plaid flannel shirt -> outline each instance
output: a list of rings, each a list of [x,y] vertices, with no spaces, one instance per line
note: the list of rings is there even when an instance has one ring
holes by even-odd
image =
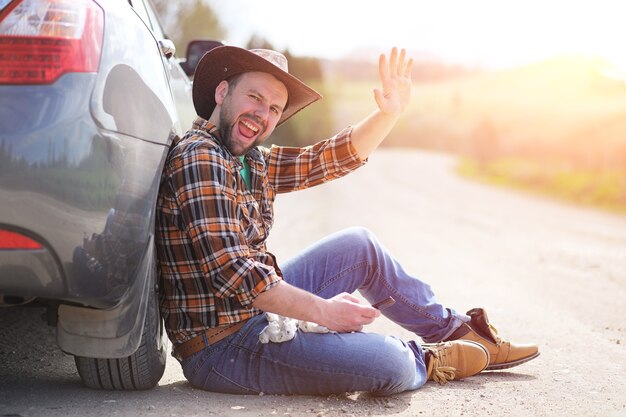
[[[161,179],[156,216],[156,243],[158,259],[161,310],[169,337],[176,344],[187,341],[207,328],[237,323],[259,314],[259,310],[251,306],[256,296],[274,286],[283,278],[275,258],[266,248],[266,240],[273,223],[273,203],[277,193],[288,192],[307,188],[345,175],[365,163],[358,156],[351,143],[351,128],[347,128],[332,138],[304,148],[272,146],[254,148],[245,156],[251,172],[251,188],[247,187],[239,172],[243,164],[219,143],[215,127],[198,116],[192,127],[182,139],[176,139],[170,149]]]

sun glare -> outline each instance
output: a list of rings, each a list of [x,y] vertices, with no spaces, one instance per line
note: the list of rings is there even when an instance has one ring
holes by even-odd
[[[446,1],[415,0],[410,2],[403,0],[386,0],[383,7],[379,1],[363,0],[318,0],[310,3],[285,0],[267,0],[263,2],[248,0],[230,0],[226,2],[211,0],[229,34],[227,40],[232,44],[245,44],[253,34],[263,36],[278,48],[288,49],[298,54],[334,58],[360,51],[380,52],[391,46],[401,46],[425,55],[472,65],[502,67],[519,65],[558,55],[601,56],[626,70],[626,61],[621,43],[626,37],[626,27],[621,21],[623,6],[619,0],[546,1],[542,0],[510,1],[502,0]]]

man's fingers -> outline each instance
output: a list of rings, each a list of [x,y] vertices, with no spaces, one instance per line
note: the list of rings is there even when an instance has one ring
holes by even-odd
[[[395,73],[399,76],[404,76],[405,72],[405,60],[406,52],[404,48],[401,50],[397,66],[397,73]]]
[[[368,323],[368,324],[380,315],[380,311],[368,305],[361,305],[360,311],[361,317],[371,320]]]
[[[393,47],[388,60],[386,54],[380,54],[379,59],[379,75],[384,87],[388,81],[396,77],[411,78],[412,67],[414,62],[412,58],[408,59],[406,50],[403,47],[399,52],[397,47]],[[375,90],[375,97],[378,104],[378,95]]]
[[[389,66],[389,73],[393,76],[397,75],[398,65],[398,51],[396,47],[393,47],[390,55]]]
[[[387,79],[388,75],[387,61],[386,58],[385,54],[380,54],[379,59],[379,75],[381,80],[383,81]]]
[[[383,93],[380,89],[376,88],[374,90],[374,97],[376,102],[379,107],[379,108],[383,106],[384,100]]]
[[[409,61],[405,70],[405,72],[404,76],[408,78],[411,78],[412,72],[413,60],[412,57]]]
[[[344,292],[342,293],[341,293],[336,296],[335,297],[339,299],[346,300],[350,301],[356,304],[360,304],[361,303],[361,299],[350,293]]]
[[[349,293],[343,293],[341,297],[355,304],[354,308],[356,308],[360,316],[364,318],[368,319],[367,325],[374,319],[380,315],[378,310],[366,304],[361,304],[361,299],[354,295]]]

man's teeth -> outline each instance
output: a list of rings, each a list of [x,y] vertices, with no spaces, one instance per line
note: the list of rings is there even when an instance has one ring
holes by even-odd
[[[256,133],[258,132],[258,128],[254,126],[248,122],[246,121],[242,121],[242,124],[248,128]]]

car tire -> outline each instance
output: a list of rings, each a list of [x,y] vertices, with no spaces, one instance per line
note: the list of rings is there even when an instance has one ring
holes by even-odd
[[[164,372],[166,360],[168,342],[163,330],[163,324],[159,312],[156,293],[150,297],[140,345],[134,354],[124,358],[106,359],[75,356],[75,361],[77,369],[83,384],[90,388],[108,390],[144,390],[152,388],[157,385]]]

